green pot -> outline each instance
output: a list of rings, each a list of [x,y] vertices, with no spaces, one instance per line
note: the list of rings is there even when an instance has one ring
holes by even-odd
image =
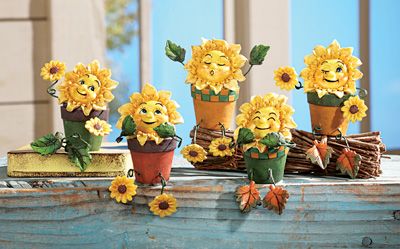
[[[252,148],[244,153],[244,159],[249,179],[254,181],[258,184],[269,184],[273,183],[273,182],[269,175],[269,169],[271,169],[273,178],[275,183],[280,182],[283,178],[286,161],[287,155],[289,148],[282,147],[274,150],[270,150],[264,153],[259,153],[257,148]]]
[[[103,138],[102,136],[96,136],[90,133],[85,127],[86,121],[92,119],[90,118],[98,117],[99,119],[107,121],[108,120],[109,110],[100,111],[94,110],[87,116],[85,116],[81,109],[76,109],[72,112],[68,112],[65,107],[66,106],[61,106],[61,116],[63,120],[65,137],[69,137],[75,134],[79,134],[82,139],[87,142],[90,146],[90,151],[96,151],[100,150]]]

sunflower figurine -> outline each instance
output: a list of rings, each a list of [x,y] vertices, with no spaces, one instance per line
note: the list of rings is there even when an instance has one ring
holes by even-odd
[[[175,134],[175,125],[183,123],[183,119],[177,110],[178,106],[177,103],[170,99],[171,93],[167,91],[157,91],[155,87],[149,84],[145,84],[141,93],[133,93],[130,98],[130,102],[123,105],[118,109],[120,116],[116,126],[123,131],[117,141],[120,142],[124,136],[127,137],[128,144],[132,157],[133,163],[135,167],[135,178],[137,182],[148,184],[155,184],[160,182],[159,173],[167,180],[169,179],[172,163],[175,148],[180,146],[181,138]]]
[[[186,83],[191,85],[191,95],[193,99],[196,119],[196,122],[200,124],[202,128],[213,130],[219,130],[219,123],[222,123],[228,130],[232,120],[236,102],[238,98],[240,88],[238,83],[244,81],[247,74],[254,65],[261,65],[270,46],[258,45],[252,49],[249,63],[250,67],[245,74],[242,69],[248,59],[240,53],[242,47],[238,44],[230,44],[224,40],[209,40],[203,39],[202,45],[196,46],[192,46],[192,57],[185,65],[184,63],[186,50],[168,40],[165,48],[166,54],[171,60],[179,62],[184,65],[184,68],[187,72]]]
[[[362,63],[357,57],[353,56],[353,48],[350,47],[342,48],[335,39],[330,45],[326,47],[319,45],[315,47],[312,53],[304,58],[306,66],[300,73],[300,77],[304,79],[304,86],[299,82],[300,86],[296,85],[297,81],[297,77],[293,68],[287,67],[282,67],[275,71],[275,77],[276,85],[283,89],[288,90],[304,88],[304,91],[307,95],[310,110],[312,129],[313,133],[331,136],[346,135],[349,122],[361,121],[366,115],[367,108],[363,100],[356,96],[356,81],[362,78],[363,74],[357,69]],[[359,94],[362,98],[366,96],[366,91],[361,88]]]
[[[249,179],[259,183],[272,183],[274,179],[277,183],[283,179],[284,169],[289,148],[295,146],[291,141],[291,136],[290,129],[296,127],[296,123],[292,119],[294,109],[286,103],[288,98],[283,95],[279,95],[272,93],[262,96],[256,96],[252,98],[250,102],[243,104],[240,108],[240,113],[236,118],[236,123],[238,127],[235,131],[235,139],[238,146],[242,147],[245,162]],[[268,173],[272,169],[273,179],[271,179]]]
[[[64,130],[66,138],[70,137],[77,134],[90,145],[90,151],[96,151],[100,149],[103,136],[110,132],[110,125],[107,123],[109,111],[107,105],[114,97],[111,91],[117,87],[118,83],[111,79],[111,72],[109,69],[101,68],[98,61],[94,61],[86,65],[78,63],[71,72],[65,72],[66,68],[64,63],[57,61],[51,61],[45,64],[41,70],[41,75],[44,80],[48,80],[52,82],[51,86],[48,89],[48,93],[52,96],[56,98],[61,106],[61,115],[64,125]],[[54,87],[61,79],[63,81],[55,88]],[[59,96],[55,95],[58,89]]]

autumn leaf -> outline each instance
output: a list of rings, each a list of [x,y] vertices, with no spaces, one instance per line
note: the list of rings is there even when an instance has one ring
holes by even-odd
[[[265,196],[263,199],[263,207],[274,211],[280,215],[281,215],[283,211],[285,208],[286,203],[289,197],[289,192],[281,187],[272,184],[269,186],[270,190]]]
[[[259,204],[261,200],[259,191],[256,189],[254,181],[250,181],[250,184],[248,185],[238,187],[237,191],[236,192],[237,199],[236,200],[241,203],[240,204],[239,206],[241,211],[243,213],[251,211],[251,208],[255,207]]]
[[[341,169],[339,170],[343,173],[347,173],[353,180],[357,176],[362,157],[355,152],[347,148],[342,149],[342,153],[337,160],[336,164],[337,168],[335,169]]]
[[[306,151],[306,158],[311,160],[312,163],[319,165],[322,169],[326,169],[327,165],[328,165],[333,152],[332,148],[327,145],[327,137],[323,137],[320,143],[316,140],[313,142],[314,146]]]

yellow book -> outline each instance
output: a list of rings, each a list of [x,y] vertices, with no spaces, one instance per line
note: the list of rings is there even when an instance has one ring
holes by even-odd
[[[24,146],[16,150],[8,152],[8,166],[7,168],[8,176],[13,177],[57,177],[61,176],[94,177],[114,177],[120,175],[126,175],[127,171],[133,167],[130,153],[125,144],[107,143],[103,143],[102,147],[99,151],[89,152],[92,156],[92,161],[85,171],[81,172],[79,168],[69,161],[68,156],[65,151],[61,149],[54,154],[47,156],[43,156],[33,151],[29,145]]]

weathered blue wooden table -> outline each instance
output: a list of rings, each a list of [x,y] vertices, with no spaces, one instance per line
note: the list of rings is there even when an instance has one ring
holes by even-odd
[[[109,197],[108,188],[111,178],[63,178],[47,179],[7,178],[4,159],[0,168],[0,248],[185,248],[365,248],[400,248],[400,157],[394,156],[390,159],[383,159],[383,175],[377,179],[361,180],[354,180],[332,177],[317,177],[294,175],[286,175],[283,183],[291,194],[284,213],[280,216],[259,207],[248,214],[241,214],[234,199],[234,191],[237,186],[245,183],[246,178],[244,173],[198,171],[178,160],[167,190],[177,198],[179,206],[178,212],[171,216],[162,219],[151,214],[146,204],[159,193],[160,187],[139,187],[134,203],[128,205],[118,204]],[[266,190],[262,187],[261,194],[265,194]]]

